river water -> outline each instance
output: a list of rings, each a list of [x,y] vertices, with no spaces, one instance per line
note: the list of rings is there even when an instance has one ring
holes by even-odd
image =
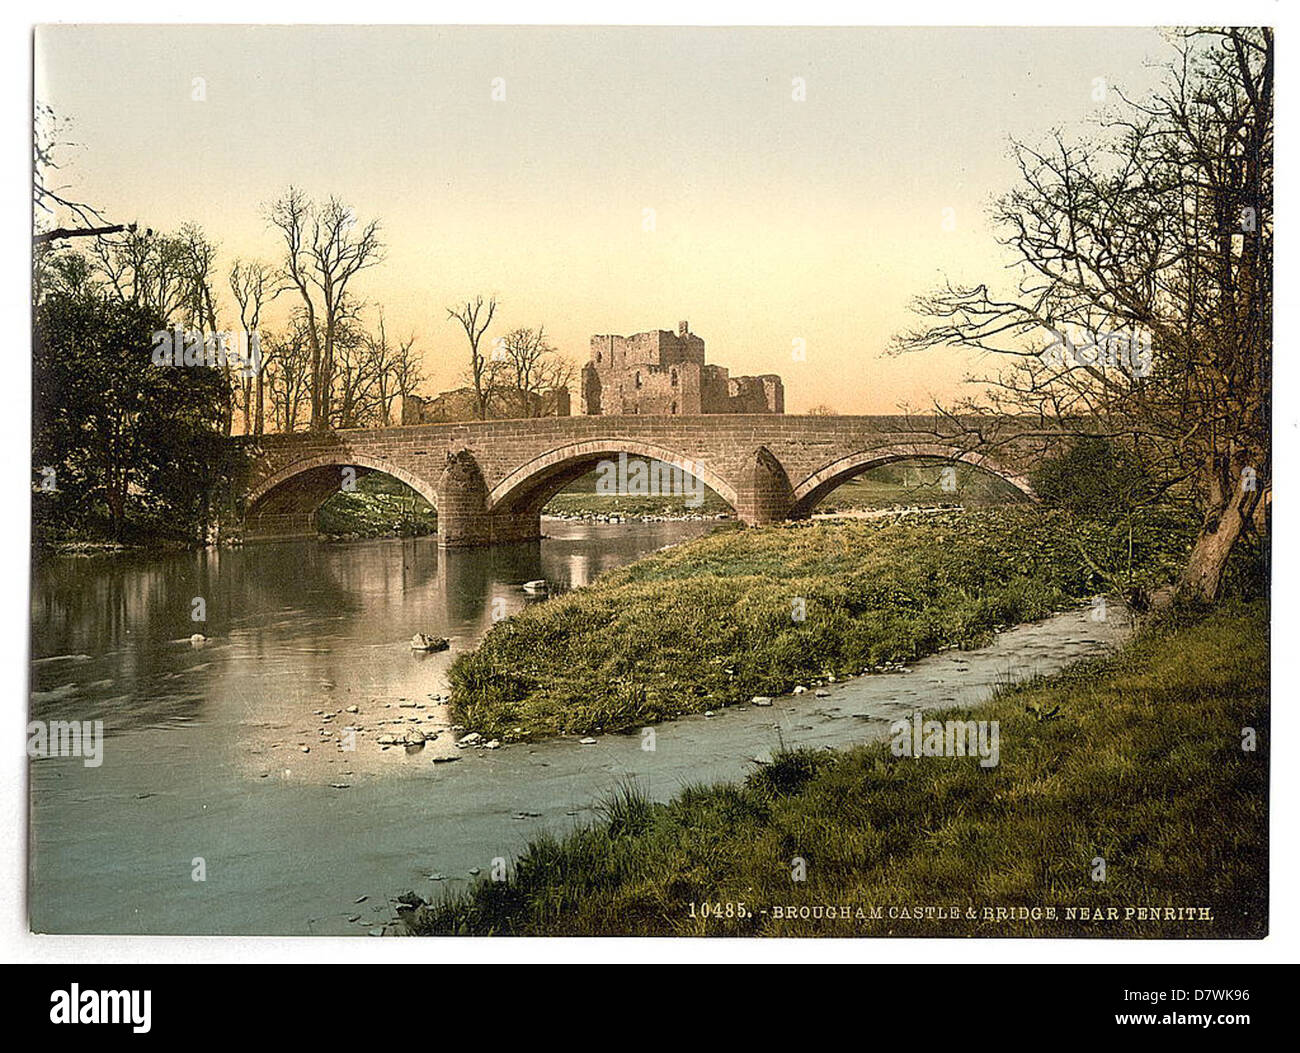
[[[45,559],[34,574],[32,720],[104,721],[102,764],[56,755],[31,761],[30,919],[34,931],[68,933],[209,934],[366,934],[394,918],[392,897],[410,888],[427,898],[461,886],[516,853],[540,830],[560,832],[590,817],[595,799],[629,776],[662,800],[690,782],[738,778],[777,744],[841,747],[885,736],[890,721],[915,709],[980,702],[1001,680],[1049,672],[1114,644],[1125,629],[1119,617],[1100,624],[1079,611],[1011,630],[979,652],[949,652],[915,663],[909,672],[859,678],[828,686],[829,695],[780,697],[772,707],[736,707],[659,726],[651,752],[638,736],[602,736],[594,746],[566,738],[493,750],[456,749],[445,704],[446,670],[457,651],[470,648],[494,621],[532,602],[519,585],[541,577],[567,589],[661,547],[714,529],[710,523],[589,523],[547,520],[548,539],[532,544],[440,553],[433,538],[328,544],[300,542],[154,556]],[[443,654],[413,654],[408,641],[415,631],[447,636],[453,649]],[[427,746],[386,745],[413,728],[430,736]],[[200,598],[205,621],[192,619]]]

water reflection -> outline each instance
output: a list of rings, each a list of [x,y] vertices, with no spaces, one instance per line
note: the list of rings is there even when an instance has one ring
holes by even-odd
[[[703,523],[601,524],[547,521],[547,540],[492,548],[439,551],[434,538],[391,539],[340,544],[301,542],[111,558],[53,557],[36,566],[32,599],[32,718],[104,720],[108,734],[234,717],[266,697],[307,697],[314,691],[392,693],[429,687],[404,645],[418,631],[468,643],[529,601],[519,586],[530,579],[545,578],[559,590],[586,585],[600,572],[711,528]],[[206,619],[194,621],[195,599],[201,599]],[[189,642],[196,631],[208,638],[200,647]]]

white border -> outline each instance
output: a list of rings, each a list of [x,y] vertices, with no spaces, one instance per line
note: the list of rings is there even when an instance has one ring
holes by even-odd
[[[0,526],[6,585],[0,615],[0,667],[5,687],[5,746],[0,757],[0,948],[6,961],[41,962],[545,962],[605,961],[979,963],[1128,963],[1293,962],[1300,958],[1300,870],[1294,825],[1300,770],[1278,744],[1273,749],[1271,813],[1271,934],[1265,941],[951,940],[865,938],[857,940],[381,940],[326,938],[49,937],[28,934],[25,908],[26,796],[22,725],[27,717],[30,385],[28,285],[31,25],[40,22],[354,22],[361,11],[369,23],[740,25],[1081,25],[1114,25],[1269,24],[1279,27],[1281,58],[1276,66],[1281,155],[1275,223],[1287,231],[1296,162],[1296,83],[1300,66],[1288,52],[1297,7],[1257,0],[1237,0],[1233,3],[1095,0],[1083,9],[1029,2],[916,2],[875,11],[850,3],[767,4],[672,0],[615,6],[593,0],[555,0],[543,8],[518,1],[453,5],[374,0],[362,8],[335,2],[306,4],[237,0],[177,20],[175,5],[156,1],[107,4],[81,0],[48,6],[20,2],[5,8],[1,73],[7,105],[3,276],[0,294],[9,346],[9,368],[0,421],[5,492],[12,496]],[[1300,434],[1295,361],[1284,354],[1276,356],[1275,500],[1274,673],[1273,744],[1297,742],[1295,657],[1297,564],[1289,548],[1296,528],[1288,496],[1295,488]],[[1297,283],[1291,252],[1285,248],[1276,255],[1277,334],[1293,332]]]

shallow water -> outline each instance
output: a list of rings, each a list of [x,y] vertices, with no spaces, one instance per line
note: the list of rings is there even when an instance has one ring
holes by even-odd
[[[567,588],[659,547],[711,529],[704,523],[603,524],[547,521],[551,538],[539,544],[440,554],[432,538],[325,545],[309,542],[141,559],[55,559],[37,570],[33,602],[33,718],[105,721],[103,765],[89,768],[77,757],[42,758],[31,763],[32,811],[31,922],[36,931],[104,933],[364,934],[395,916],[390,897],[410,888],[427,898],[488,871],[543,829],[560,832],[590,816],[594,799],[630,775],[661,800],[688,783],[740,777],[777,744],[840,747],[886,736],[889,722],[918,708],[979,703],[999,682],[1054,670],[1115,643],[1126,628],[1121,618],[1099,623],[1079,611],[1008,631],[979,652],[949,652],[915,663],[909,672],[869,676],[827,686],[829,697],[789,696],[766,708],[743,706],[656,726],[654,752],[643,750],[641,735],[603,736],[592,746],[570,738],[493,750],[455,749],[438,699],[454,652],[472,645],[494,619],[529,602],[518,585],[540,576]],[[423,748],[381,747],[377,736],[410,725],[440,736]],[[452,638],[452,652],[414,655],[407,641],[418,630]],[[189,620],[195,595],[207,601],[207,623]],[[340,748],[343,724],[357,727],[354,751]],[[188,639],[196,627],[210,639],[196,648]]]

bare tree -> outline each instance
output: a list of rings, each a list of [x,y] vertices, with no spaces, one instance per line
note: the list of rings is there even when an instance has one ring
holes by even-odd
[[[202,326],[201,298],[196,298],[193,266],[185,239],[152,231],[128,230],[119,237],[98,237],[88,250],[88,257],[99,285],[124,302],[140,305],[156,310],[171,323]]]
[[[426,378],[423,371],[422,357],[415,347],[416,336],[412,333],[407,339],[399,342],[393,364],[393,396],[402,399],[404,404],[406,397],[413,395]]]
[[[481,351],[482,339],[493,318],[498,304],[494,297],[485,304],[481,295],[471,302],[467,301],[462,308],[448,308],[448,318],[459,322],[467,336],[470,353],[470,367],[468,373],[476,398],[476,412],[479,419],[487,419],[489,405],[494,393],[495,381],[499,365]]]
[[[827,404],[821,403],[810,408],[807,412],[809,416],[838,416],[837,412],[834,408]]]
[[[1126,99],[1103,144],[1073,144],[1056,135],[1045,149],[1015,143],[1022,184],[997,203],[993,217],[1019,269],[1016,288],[998,295],[986,285],[950,285],[916,302],[931,324],[895,338],[898,351],[955,344],[994,353],[1011,364],[986,380],[986,398],[969,400],[942,416],[943,431],[974,446],[1038,436],[1046,442],[1102,434],[1135,450],[1157,483],[1154,493],[1193,501],[1203,523],[1178,584],[1177,594],[1211,601],[1218,595],[1227,558],[1271,489],[1273,34],[1269,29],[1187,30],[1178,40],[1166,85],[1143,103]],[[994,421],[1016,420],[1010,430]]]
[[[410,395],[423,378],[418,354],[414,350],[415,334],[395,344],[388,340],[384,316],[381,311],[376,332],[365,337],[365,345],[370,375],[374,387],[373,400],[373,417],[375,426],[386,427],[393,423],[395,401]]]
[[[279,229],[285,241],[284,280],[298,291],[304,306],[311,353],[311,430],[326,430],[330,426],[337,348],[341,323],[356,310],[348,286],[357,273],[382,261],[385,252],[378,236],[378,220],[359,226],[351,210],[334,196],[319,207],[297,188],[292,187],[268,209],[271,223]]]
[[[268,333],[263,344],[264,366],[267,378],[267,388],[271,404],[273,426],[279,432],[294,432],[300,422],[304,403],[310,406],[311,362],[310,342],[302,312],[297,312],[283,333]]]
[[[246,262],[236,258],[229,272],[228,281],[239,310],[241,326],[251,345],[256,338],[260,350],[261,313],[265,304],[274,298],[282,289],[277,287],[274,271],[261,261]],[[262,435],[264,430],[265,377],[266,360],[263,353],[259,353],[247,364],[241,375],[242,409],[244,420],[244,434]]]
[[[110,223],[98,209],[66,196],[67,187],[50,185],[51,174],[61,167],[55,156],[59,150],[73,144],[59,139],[65,124],[48,104],[36,102],[33,118],[33,228],[63,212],[75,226],[33,230],[33,246],[47,246],[59,241],[81,237],[98,237],[119,233],[127,229],[126,225]]]
[[[507,334],[494,354],[503,366],[502,388],[507,389],[519,417],[541,416],[544,411],[544,396],[548,392],[567,387],[573,376],[573,367],[547,340],[543,326],[536,329],[518,328]]]

